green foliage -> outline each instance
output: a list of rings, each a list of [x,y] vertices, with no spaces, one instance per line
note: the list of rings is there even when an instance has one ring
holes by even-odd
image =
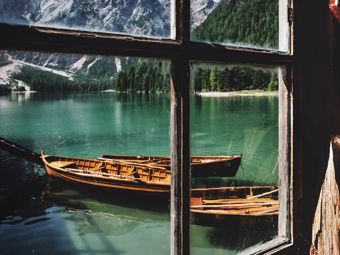
[[[0,85],[0,95],[3,94],[7,94],[11,92],[11,89],[9,85]]]
[[[11,60],[10,62],[4,52],[0,52],[0,67],[5,66],[11,64]]]
[[[278,1],[268,0],[222,0],[218,7],[210,14],[202,24],[193,31],[193,38],[196,40],[200,40],[216,42],[224,42],[248,44],[273,48],[278,48]]]
[[[194,83],[194,89],[196,92],[205,91],[217,91],[222,92],[242,90],[251,90],[256,89],[265,90],[269,90],[273,91],[278,89],[278,84],[277,77],[276,73],[269,70],[258,69],[254,69],[249,67],[241,66],[232,66],[228,68],[221,69],[221,68],[206,66],[208,67],[201,67],[195,68],[193,73]]]
[[[270,91],[274,91],[278,90],[278,81],[277,76],[273,75],[272,75],[271,79],[268,85],[268,90]]]
[[[2,52],[0,52],[0,62],[3,62],[7,60],[4,53]]]
[[[170,66],[168,62],[153,60],[144,60],[136,63],[125,70],[118,73],[117,76],[117,81],[116,90],[120,92],[143,93],[149,94],[150,93],[167,93],[169,90],[169,82]]]

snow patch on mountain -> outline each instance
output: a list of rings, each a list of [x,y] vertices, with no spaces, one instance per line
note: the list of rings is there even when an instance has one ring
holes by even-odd
[[[40,9],[38,14],[36,18],[36,22],[39,24],[48,24],[54,21],[62,19],[63,16],[66,16],[71,13],[71,9],[72,7],[74,2],[71,0],[66,0],[68,1],[62,0],[56,0],[52,1],[48,0],[42,0],[40,4]]]
[[[84,64],[87,60],[87,56],[85,55],[69,67],[69,70],[74,73],[78,71],[83,68]]]
[[[40,70],[50,72],[67,78],[71,80],[73,80],[72,73],[70,73],[65,71],[57,70],[55,69],[42,66],[33,64],[18,60],[13,60],[14,63],[17,63],[21,65],[24,65],[36,68]]]
[[[115,58],[116,69],[118,73],[119,72],[122,70],[122,63],[120,58]]]
[[[12,62],[5,66],[1,66],[0,69],[0,86],[3,85],[8,84],[8,81],[9,83],[11,73],[16,72],[14,71],[19,71],[21,66],[19,63],[15,62]]]
[[[222,0],[194,0],[196,1],[191,1],[191,14],[192,12],[191,21],[191,30],[193,30],[204,22],[207,17],[218,5],[221,1]]]
[[[72,74],[65,71],[58,70],[51,68],[46,67],[39,65],[37,65],[23,61],[19,60],[13,58],[10,54],[7,53],[5,54],[9,63],[8,65],[2,66],[0,68],[0,85],[3,85],[8,84],[11,79],[11,74],[20,71],[21,67],[26,66],[34,67],[35,68],[40,70],[49,72],[68,78],[69,80],[73,80],[73,78]],[[23,82],[19,80],[16,80],[20,86],[21,83]],[[28,85],[22,85],[26,87]],[[30,88],[26,88],[27,91]]]
[[[89,64],[88,65],[86,69],[87,69],[87,71],[88,73],[90,69],[100,58],[101,57],[97,57]]]

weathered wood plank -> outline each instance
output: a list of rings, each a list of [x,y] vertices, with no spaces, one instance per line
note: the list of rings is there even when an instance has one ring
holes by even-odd
[[[153,57],[170,59],[176,56],[185,56],[192,60],[207,61],[212,61],[224,63],[244,63],[267,64],[280,64],[291,63],[293,60],[292,56],[287,53],[274,50],[268,50],[248,48],[215,44],[207,42],[199,42],[187,41],[188,32],[185,37],[179,37],[179,40],[162,39],[133,37],[128,35],[122,36],[112,34],[69,30],[52,28],[22,26],[3,24],[0,23],[0,49],[9,50],[19,50],[70,53],[123,56]]]
[[[339,174],[340,169],[335,167],[335,158],[340,158],[339,150],[340,144],[340,137],[334,139],[334,146],[339,148],[334,150],[330,145],[330,151],[328,165],[325,178],[322,186],[318,203],[314,218],[312,237],[312,243],[310,253],[312,255],[339,255],[340,253],[339,237],[340,225],[340,200],[339,187],[335,177]]]
[[[190,200],[189,196],[190,180],[190,171],[189,128],[190,124],[189,111],[189,63],[188,59],[178,57],[172,61],[171,85],[171,165],[172,172],[171,193],[171,251],[171,255],[180,255],[189,254],[190,250],[189,233],[189,227],[190,221],[189,217],[190,213]]]

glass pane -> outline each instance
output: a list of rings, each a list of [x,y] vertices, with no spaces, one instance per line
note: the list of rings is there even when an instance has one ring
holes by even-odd
[[[0,3],[0,22],[5,23],[25,25],[40,26],[75,29],[90,31],[117,33],[122,33],[131,35],[161,37],[171,37],[170,26],[171,28],[170,0],[158,0],[154,1],[134,0],[121,0],[117,1],[103,0],[56,0],[50,1],[40,0],[36,1],[28,0],[2,0]]]
[[[46,154],[44,164],[49,172],[47,176],[43,167],[17,156],[17,150],[13,155],[0,149],[0,169],[6,169],[0,181],[0,232],[1,254],[131,254],[169,254],[170,215],[169,210],[170,172],[167,158],[170,154],[169,120],[170,112],[169,77],[170,62],[156,59],[126,58],[20,52],[0,52],[0,59],[0,120],[0,136],[37,153],[39,159],[41,150]],[[142,156],[164,156],[162,159]],[[4,147],[4,141],[0,138],[0,148]],[[157,243],[157,252],[154,245],[149,243]],[[157,162],[163,159],[163,166]]]
[[[191,0],[191,39],[197,41],[203,41],[248,47],[279,49],[279,1],[263,0],[256,1],[250,0],[227,0],[209,1]],[[282,24],[280,30],[287,24]]]
[[[191,150],[192,158],[191,173],[192,177],[191,204],[191,248],[192,254],[234,254],[251,246],[271,240],[278,235],[278,135],[278,109],[279,105],[278,92],[278,68],[255,67],[240,65],[213,65],[193,63],[191,67],[192,90],[191,97]]]

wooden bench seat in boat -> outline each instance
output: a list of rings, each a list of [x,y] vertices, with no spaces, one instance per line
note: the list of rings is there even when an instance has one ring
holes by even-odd
[[[54,167],[63,168],[76,168],[76,163],[72,162],[58,161],[53,162],[51,163]]]

